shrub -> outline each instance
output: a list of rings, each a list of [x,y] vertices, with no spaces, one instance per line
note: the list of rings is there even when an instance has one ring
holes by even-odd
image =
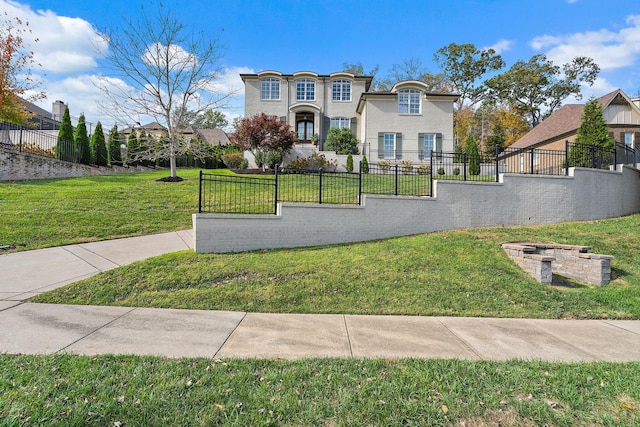
[[[232,169],[240,169],[243,164],[244,157],[242,153],[232,153],[228,154],[225,154],[221,156],[223,162],[227,168]]]
[[[431,166],[427,164],[419,164],[421,165],[417,166],[417,171],[419,175],[429,175],[431,172]]]
[[[256,165],[258,168],[262,168],[264,166],[265,162],[265,154],[261,151],[257,151],[254,156],[255,161]]]
[[[439,167],[437,171],[438,175],[445,175],[445,171],[444,167]]]
[[[412,172],[413,170],[413,164],[411,160],[402,160],[401,163],[401,169],[404,174],[408,174]]]
[[[380,170],[384,173],[387,173],[391,166],[391,164],[389,160],[381,160],[378,162],[378,166]]]
[[[267,167],[274,170],[276,165],[281,165],[283,161],[283,157],[284,157],[281,151],[277,150],[270,150],[265,157],[265,161],[264,162]]]
[[[292,170],[317,170],[321,169],[327,171],[335,171],[337,167],[337,161],[335,160],[330,161],[326,159],[325,155],[315,152],[308,157],[304,158],[299,157],[289,162],[286,167]]]
[[[460,175],[460,169],[459,167],[455,167],[453,170],[453,175],[457,176]]]
[[[346,163],[346,168],[347,172],[353,172],[354,166],[352,153],[347,156]]]
[[[358,141],[348,128],[344,128],[340,129],[336,128],[331,128],[328,132],[325,147],[326,151],[334,151],[338,154],[358,154]]]
[[[361,163],[361,173],[368,174],[369,172],[369,166],[368,161],[365,154],[363,157]]]

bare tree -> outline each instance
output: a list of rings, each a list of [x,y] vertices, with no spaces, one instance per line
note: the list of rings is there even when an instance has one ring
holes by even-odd
[[[173,113],[191,111],[199,113],[213,107],[219,107],[230,94],[216,94],[213,89],[220,72],[219,64],[221,47],[218,40],[201,33],[194,33],[172,15],[169,9],[161,5],[152,18],[143,10],[142,17],[138,21],[123,20],[122,27],[100,34],[109,47],[104,63],[111,74],[101,79],[100,87],[107,98],[101,107],[118,121],[126,123],[138,123],[148,117],[167,127],[167,137],[152,150],[137,153],[137,158],[154,161],[158,159],[169,159],[172,179],[178,180],[176,168],[176,155],[188,153],[200,158],[206,155],[180,133],[180,125],[184,121]]]

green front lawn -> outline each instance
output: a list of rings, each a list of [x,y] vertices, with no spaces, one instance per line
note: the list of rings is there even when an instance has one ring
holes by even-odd
[[[179,175],[187,180],[179,183],[160,182],[155,180],[167,176],[167,171],[146,173],[91,177],[10,182],[0,183],[0,210],[2,217],[0,224],[0,245],[16,246],[14,250],[27,250],[92,241],[149,234],[187,229],[192,226],[191,215],[198,209],[198,170],[179,170]]]
[[[529,227],[501,227],[443,232],[354,244],[283,250],[258,251],[238,254],[197,254],[190,251],[169,254],[116,269],[36,297],[38,302],[250,311],[257,312],[383,314],[546,318],[599,318],[640,319],[640,213],[632,216],[598,221]],[[607,286],[590,286],[575,284],[556,286],[542,285],[523,272],[506,254],[499,244],[506,241],[539,241],[593,246],[592,252],[616,256],[612,263],[614,280]]]

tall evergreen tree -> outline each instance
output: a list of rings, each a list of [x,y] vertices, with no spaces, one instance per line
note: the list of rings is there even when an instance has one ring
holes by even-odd
[[[101,122],[98,121],[94,132],[91,138],[90,142],[91,156],[92,162],[99,166],[106,166],[108,163],[108,156],[106,144]]]
[[[122,142],[121,134],[118,131],[117,125],[114,125],[110,131],[109,134],[107,146],[108,161],[108,165],[113,166],[114,164],[122,162],[121,146]]]
[[[475,137],[469,136],[465,144],[465,148],[467,152],[468,156],[469,166],[469,175],[479,175],[481,170],[480,163],[480,157],[477,143]]]
[[[127,141],[126,148],[125,163],[129,166],[138,166],[139,162],[137,158],[139,151],[139,146],[138,139],[135,133],[135,130],[132,129]]]
[[[85,164],[91,164],[91,154],[89,137],[88,137],[84,114],[81,114],[76,129],[74,140],[76,146],[79,150],[78,157],[80,163]]]
[[[504,148],[506,138],[506,134],[503,126],[500,121],[496,121],[493,126],[491,135],[486,139],[485,144],[485,153],[490,156],[496,156],[496,149],[501,152]]]
[[[66,106],[62,119],[58,134],[56,149],[56,158],[66,161],[76,161],[74,138],[74,132],[70,117],[69,109]]]
[[[571,147],[569,155],[570,166],[585,167],[595,167],[594,161],[601,158],[604,155],[609,155],[614,146],[614,140],[609,134],[609,128],[603,114],[603,109],[596,99],[591,99],[584,107],[583,113],[581,117],[581,124],[577,131],[576,144]]]

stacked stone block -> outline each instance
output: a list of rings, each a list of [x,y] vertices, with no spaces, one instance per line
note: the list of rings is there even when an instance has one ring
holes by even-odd
[[[587,253],[592,247],[584,246],[532,243],[506,243],[502,246],[513,260],[524,270],[530,274],[541,283],[551,283],[553,273],[578,280],[589,284],[600,285],[608,284],[611,278],[611,270],[610,263],[614,256]]]

